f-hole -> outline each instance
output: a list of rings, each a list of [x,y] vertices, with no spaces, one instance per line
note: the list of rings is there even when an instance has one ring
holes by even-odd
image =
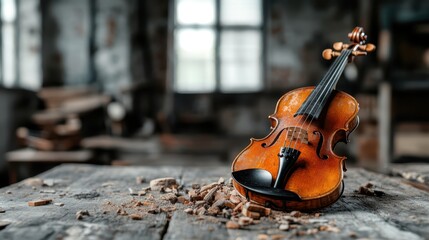
[[[301,128],[297,127],[286,127],[288,128],[284,128],[280,131],[277,134],[272,142],[268,144],[267,143],[263,143],[260,145],[264,148],[267,148],[273,146],[278,140],[281,134],[286,130],[286,139],[292,142],[293,141],[298,141],[304,144],[308,144],[308,135],[307,131]]]
[[[264,148],[267,148],[275,144],[280,136],[281,134],[286,128],[283,128],[277,135],[273,141],[273,142],[268,145],[266,144],[268,143],[263,143],[260,145]]]
[[[318,146],[317,144],[316,152],[319,158],[322,158],[320,159],[325,160],[329,158],[327,155],[321,155],[321,149],[323,144],[324,138],[322,134],[318,131],[315,131],[312,133],[319,136]]]

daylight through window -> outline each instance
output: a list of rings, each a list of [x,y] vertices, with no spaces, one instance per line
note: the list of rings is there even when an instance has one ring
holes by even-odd
[[[175,66],[174,71],[174,83],[175,91],[181,93],[219,92],[252,92],[261,90],[263,86],[262,81],[262,57],[263,45],[262,38],[263,8],[261,0],[176,0],[175,10],[174,47]]]

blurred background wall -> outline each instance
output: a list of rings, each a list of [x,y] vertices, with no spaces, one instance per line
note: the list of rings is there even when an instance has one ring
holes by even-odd
[[[42,169],[41,165],[49,159],[67,159],[52,162],[56,164],[71,161],[65,154],[72,153],[73,161],[122,164],[229,164],[237,153],[247,145],[250,137],[262,138],[269,133],[270,123],[267,118],[274,110],[277,100],[285,93],[295,88],[317,84],[332,62],[321,59],[321,52],[337,41],[348,42],[347,35],[355,26],[362,26],[369,37],[368,41],[378,46],[377,51],[348,65],[337,88],[356,96],[360,104],[361,124],[348,146],[339,146],[337,151],[348,155],[351,162],[376,170],[384,170],[390,162],[427,161],[429,154],[429,115],[425,109],[428,102],[429,77],[429,1],[363,0],[359,1],[319,0],[292,1],[270,0],[64,0],[1,0],[0,73],[0,168],[3,176],[2,183],[6,184],[10,175],[28,176]],[[31,150],[31,154],[18,152],[23,149]],[[24,162],[24,166],[14,166]]]

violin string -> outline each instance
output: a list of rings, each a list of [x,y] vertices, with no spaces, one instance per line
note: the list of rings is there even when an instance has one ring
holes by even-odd
[[[337,58],[333,65],[333,66],[324,77],[321,81],[320,86],[321,86],[330,82],[325,83],[323,82],[329,81],[330,78],[332,78],[332,72],[336,72],[336,71],[343,60],[344,56],[339,56],[341,57]],[[321,95],[320,93],[318,97],[315,101],[313,96],[312,98],[304,110],[305,113],[310,107],[311,107],[313,102],[316,103],[319,99]],[[289,149],[291,145],[294,140],[294,136],[297,128],[296,125],[293,129],[291,136],[291,139],[289,143],[288,147]],[[285,147],[288,138],[288,134],[289,132],[288,130],[286,136],[283,147],[284,145]],[[310,115],[307,115],[304,121],[301,126],[302,127],[305,123]],[[295,148],[297,141],[296,139],[295,141],[294,148]],[[322,93],[326,90],[326,86],[325,89],[322,89]],[[313,111],[314,105],[310,111],[311,113],[312,109]],[[317,91],[321,91],[318,88]],[[302,133],[301,129],[299,133]],[[317,87],[313,90],[314,91],[315,91]]]
[[[327,84],[326,81],[329,81],[329,78],[332,78],[332,72],[333,72],[337,69],[339,64],[340,64],[342,58],[340,55],[339,59],[338,57],[334,63],[333,62],[333,67],[330,68],[328,72],[323,78],[320,83],[319,86],[323,86],[323,84]],[[291,136],[291,139],[289,143],[288,147],[289,149],[291,145],[294,139],[293,139],[297,128],[296,125],[293,129]],[[303,112],[306,112],[310,107],[314,100],[314,97],[312,97]],[[288,139],[288,135],[289,131],[287,131],[286,137],[284,142],[283,147],[285,147]],[[312,91],[320,91],[320,89],[316,89],[317,87]],[[309,115],[307,115],[306,120],[305,118],[304,123],[307,119]],[[322,89],[322,94],[324,91],[324,89]],[[317,101],[319,99],[316,99],[316,103]],[[296,146],[296,141],[295,144]]]
[[[306,117],[305,119],[299,127],[301,129],[300,131],[301,133],[304,128],[304,126],[308,119],[310,118],[312,123],[314,117],[311,113],[313,112],[314,108],[317,104],[316,104],[319,100],[321,98],[325,98],[325,90],[327,94],[328,92],[334,82],[333,80],[331,84],[328,80],[324,88],[312,105],[310,103],[311,109],[309,113]],[[335,67],[333,68],[335,69],[333,75],[329,77],[330,80],[336,78],[342,72],[341,70],[342,66],[344,63],[344,61],[348,54],[342,54],[342,56],[338,58],[339,60]],[[298,139],[294,144],[293,148],[295,148],[297,143],[298,143]],[[311,125],[308,125],[306,130],[304,131],[308,131],[308,127]],[[303,138],[301,138],[301,143],[303,143]],[[316,110],[320,109],[321,106],[316,109]]]
[[[349,50],[345,50],[344,56],[341,60],[339,65],[341,66],[335,69],[335,71],[334,76],[330,79],[335,79],[341,75],[343,71],[342,70],[345,66],[347,63],[347,61],[343,61],[350,55],[351,51]],[[329,97],[331,95],[327,94],[326,96],[323,96],[325,90],[327,91],[326,94],[332,88],[337,81],[332,81],[326,85],[322,93],[318,98],[322,97],[325,98]],[[307,132],[311,124],[314,119],[314,117],[311,117],[310,121],[305,129]],[[300,127],[300,128],[304,128],[305,122],[307,121],[307,117],[305,120]],[[315,103],[310,111],[311,112],[316,105]],[[315,110],[317,111],[322,107],[324,106],[320,106]],[[294,148],[296,147],[296,143],[295,141]],[[301,143],[303,142],[301,139]]]
[[[341,65],[337,70],[334,77],[332,78],[334,79],[338,78],[342,73],[344,68],[347,63],[347,61],[343,61],[342,60]],[[326,90],[329,91],[337,82],[338,81],[333,81],[326,86]],[[309,123],[305,130],[309,129],[308,128],[311,124],[314,119],[315,118],[311,118]],[[349,55],[349,53],[344,53],[346,59]],[[323,98],[327,98],[331,95],[328,94],[328,95],[323,96]],[[324,106],[319,106],[316,110],[316,112],[322,107]],[[324,101],[324,99],[321,100]]]
[[[310,114],[312,113],[317,102],[321,97],[323,102],[325,98],[329,97],[330,93],[329,95],[328,93],[332,87],[336,82],[337,81],[331,81],[332,82],[328,82],[316,100],[309,113],[310,113],[305,119],[299,127],[300,129],[304,129],[304,126],[310,116],[310,122],[305,129],[308,135],[308,129],[311,125],[311,124],[314,119],[314,117]],[[342,53],[341,59],[335,68],[334,74],[330,77],[330,81],[331,79],[336,79],[338,76],[342,74],[342,69],[345,65],[347,62],[345,61],[349,54],[346,51],[343,55]],[[322,107],[324,106],[318,106],[316,110],[316,112]],[[295,148],[297,143],[298,143],[298,139],[294,144],[293,148]],[[303,143],[303,138],[301,138],[301,143]],[[326,89],[326,94],[325,92]]]

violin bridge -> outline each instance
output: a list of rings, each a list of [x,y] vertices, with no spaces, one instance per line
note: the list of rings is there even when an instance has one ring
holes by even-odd
[[[297,127],[288,127],[287,130],[287,139],[290,141],[295,141],[297,140],[305,144],[308,144],[308,132],[305,130],[301,128]]]

